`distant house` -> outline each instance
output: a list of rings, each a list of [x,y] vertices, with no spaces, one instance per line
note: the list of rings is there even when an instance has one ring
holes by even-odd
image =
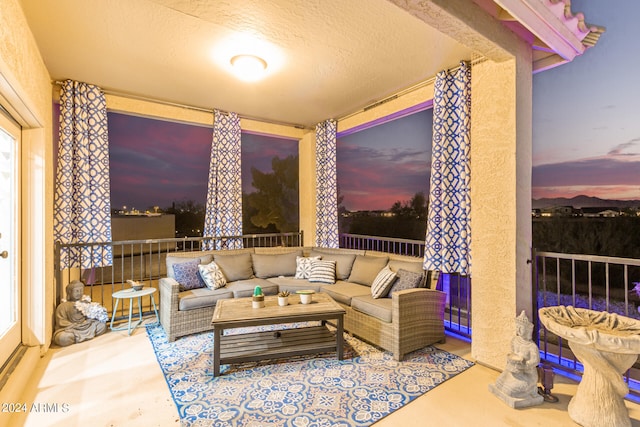
[[[588,218],[601,218],[606,217],[608,218],[613,217],[617,217],[621,215],[620,209],[615,207],[584,207],[580,210],[582,211],[582,216]]]
[[[555,206],[551,207],[540,209],[540,217],[574,217],[579,216],[580,211],[571,206]]]

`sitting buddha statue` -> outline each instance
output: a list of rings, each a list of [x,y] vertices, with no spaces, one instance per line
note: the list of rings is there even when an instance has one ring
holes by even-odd
[[[540,362],[539,349],[532,339],[533,324],[529,320],[523,310],[516,320],[516,335],[511,342],[511,351],[508,355],[505,369],[499,376],[494,384],[489,386],[489,390],[510,406],[514,408],[533,406],[542,403],[544,399],[538,392],[538,366]]]
[[[106,320],[101,317],[101,320],[90,318],[81,311],[78,307],[78,302],[82,303],[84,291],[84,284],[80,281],[76,280],[69,283],[66,287],[67,298],[57,306],[55,316],[55,328],[53,340],[58,346],[68,346],[75,343],[79,343],[93,338],[104,333],[107,329]],[[106,317],[106,310],[104,314]]]

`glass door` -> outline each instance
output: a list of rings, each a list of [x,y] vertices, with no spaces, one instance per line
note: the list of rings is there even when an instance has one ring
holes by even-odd
[[[20,250],[19,246],[20,230],[19,153],[21,128],[15,122],[4,115],[0,109],[0,367],[4,364],[21,342],[20,271]]]

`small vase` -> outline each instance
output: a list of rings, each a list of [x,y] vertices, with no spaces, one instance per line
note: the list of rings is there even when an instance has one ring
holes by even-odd
[[[263,308],[265,305],[264,300],[264,296],[262,295],[258,296],[253,296],[252,299],[252,307],[255,308]]]
[[[312,301],[312,294],[310,293],[306,293],[304,294],[300,294],[300,299],[302,304],[310,304]]]
[[[278,305],[281,306],[287,306],[288,304],[288,297],[278,297]]]

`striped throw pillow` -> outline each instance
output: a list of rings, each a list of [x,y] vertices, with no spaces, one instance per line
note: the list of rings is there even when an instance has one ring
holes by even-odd
[[[314,260],[311,264],[311,268],[308,280],[312,282],[330,284],[334,284],[336,275],[335,271],[336,265],[336,261],[330,260]]]
[[[321,259],[321,257],[307,257],[297,256],[296,259],[297,267],[296,265],[295,279],[308,279],[310,274],[312,261],[316,261]]]
[[[385,297],[389,291],[393,283],[396,278],[396,273],[393,272],[388,265],[387,265],[378,273],[372,284],[371,289],[372,297],[376,299],[379,298]]]

